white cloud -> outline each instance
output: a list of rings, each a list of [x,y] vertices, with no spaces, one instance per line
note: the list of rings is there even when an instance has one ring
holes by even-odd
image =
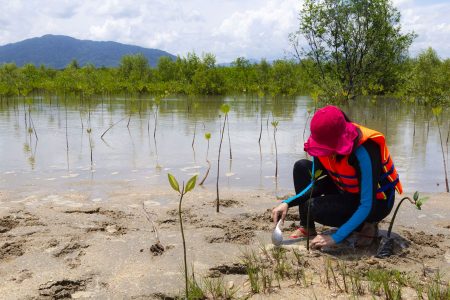
[[[232,0],[185,0],[181,1],[171,0],[51,0],[0,0],[0,45],[50,33],[67,35],[82,39],[109,40],[165,50],[174,54],[185,55],[190,51],[215,53],[219,62],[229,62],[240,56],[259,59],[264,57],[270,59],[282,57],[289,49],[288,34],[297,29],[298,21],[297,16],[302,0],[248,0],[244,1]],[[411,0],[394,0],[394,5],[398,7],[402,15],[402,24],[405,31],[413,30],[420,35],[411,48],[412,55],[429,46],[434,47],[442,57],[450,57],[450,2],[442,0],[425,1]]]
[[[426,3],[416,4],[418,3],[409,2],[399,6],[402,17],[402,21],[403,29],[409,31],[414,31],[418,36],[410,48],[411,55],[415,55],[421,51],[429,47],[433,47],[442,57],[450,57],[450,20],[448,16],[450,16],[450,3],[446,2],[438,3]]]

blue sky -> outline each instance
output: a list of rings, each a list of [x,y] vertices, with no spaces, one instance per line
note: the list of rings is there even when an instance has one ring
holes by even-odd
[[[286,57],[289,52],[288,34],[296,29],[298,22],[298,11],[303,1],[295,0],[195,0],[93,0],[89,1],[73,0],[0,0],[0,45],[46,34],[62,34],[82,39],[103,40],[110,40],[147,47],[161,49],[177,55],[185,55],[192,50],[198,53],[211,52],[216,55],[218,62],[229,62],[240,56],[257,59],[263,58],[272,59]],[[429,1],[407,0],[393,0],[394,5],[401,11],[403,31],[415,31],[419,35],[410,49],[412,56],[431,45],[442,58],[450,57],[450,1],[436,0]]]

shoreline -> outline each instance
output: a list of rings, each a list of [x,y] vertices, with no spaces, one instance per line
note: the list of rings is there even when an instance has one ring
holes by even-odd
[[[122,190],[111,193],[108,201],[96,202],[91,201],[88,194],[68,192],[56,195],[37,192],[35,197],[19,198],[8,192],[0,192],[0,293],[7,299],[50,299],[60,297],[105,299],[109,298],[160,299],[177,296],[183,288],[181,235],[177,216],[178,200],[176,193],[167,188],[148,190]],[[198,187],[183,200],[183,213],[189,265],[193,264],[197,276],[220,278],[238,289],[238,296],[243,297],[249,291],[247,276],[242,268],[241,258],[244,252],[270,245],[270,237],[273,226],[270,217],[270,210],[278,203],[272,191],[234,190],[221,191],[221,213],[215,213],[215,193]],[[396,255],[385,260],[372,258],[374,249],[331,252],[315,251],[303,254],[312,265],[307,270],[313,272],[326,256],[344,261],[350,266],[363,269],[375,267],[397,269],[418,277],[424,269],[434,272],[439,269],[447,279],[450,272],[450,205],[448,193],[423,194],[429,198],[420,211],[405,203],[400,210],[393,231],[408,245],[403,249],[397,249]],[[252,297],[297,299],[300,289],[288,281],[271,294],[259,294]],[[142,202],[154,218],[164,250],[150,249],[156,243],[155,236],[142,208]],[[314,292],[327,298],[334,292],[317,283],[314,287]],[[284,228],[288,232],[297,215],[291,210]],[[382,233],[387,229],[391,215],[380,224]],[[304,293],[310,293],[312,289],[304,289]],[[165,201],[166,205],[161,205],[161,200]]]

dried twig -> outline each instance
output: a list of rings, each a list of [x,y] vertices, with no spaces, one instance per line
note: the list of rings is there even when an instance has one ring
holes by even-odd
[[[151,224],[152,225],[153,231],[155,234],[155,238],[157,243],[160,243],[159,235],[158,232],[157,227],[151,216],[151,214],[145,209],[145,205],[143,201],[142,203],[142,207],[144,212],[147,219]]]

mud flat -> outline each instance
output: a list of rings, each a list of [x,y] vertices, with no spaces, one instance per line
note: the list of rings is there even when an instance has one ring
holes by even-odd
[[[0,294],[2,299],[62,299],[66,298],[123,299],[169,299],[178,296],[184,287],[182,272],[182,249],[177,210],[177,197],[173,192],[153,189],[144,191],[128,190],[111,193],[107,199],[91,199],[89,195],[73,193],[49,194],[42,192],[27,196],[8,191],[0,191]],[[448,283],[450,272],[450,198],[448,194],[430,194],[421,211],[405,204],[399,214],[394,228],[396,243],[395,255],[387,259],[373,258],[377,245],[359,249],[343,246],[325,251],[305,252],[303,241],[295,246],[302,257],[303,267],[308,276],[309,286],[304,287],[289,276],[256,295],[251,293],[246,267],[241,257],[250,251],[257,253],[270,246],[271,223],[269,210],[278,203],[272,193],[261,191],[223,191],[221,212],[217,214],[214,207],[215,193],[198,187],[183,202],[189,265],[193,265],[197,278],[222,278],[226,286],[233,287],[237,298],[297,299],[301,296],[320,299],[335,298],[347,299],[350,294],[335,288],[329,288],[323,276],[324,260],[344,262],[348,270],[395,269],[420,281],[440,271],[443,281]],[[157,226],[161,243],[156,245],[154,232],[142,208],[143,203]],[[284,228],[289,231],[297,216],[292,209]],[[406,287],[402,294],[405,299],[417,297],[412,289]],[[384,235],[388,225],[386,221],[380,225]],[[368,293],[359,297],[372,299]]]

